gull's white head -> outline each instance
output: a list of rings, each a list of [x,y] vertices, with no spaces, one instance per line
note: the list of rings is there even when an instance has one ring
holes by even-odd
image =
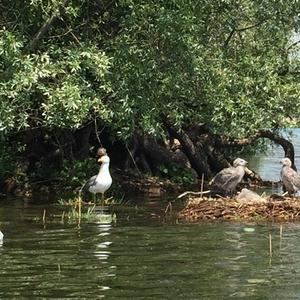
[[[99,163],[104,164],[109,164],[110,163],[110,159],[108,155],[103,155],[105,156],[100,157],[98,160]]]
[[[244,166],[246,166],[248,162],[245,160],[240,158],[236,158],[233,162],[233,167]]]
[[[292,162],[291,161],[289,158],[286,157],[284,158],[279,162],[284,166],[288,166],[291,167],[292,166]]]

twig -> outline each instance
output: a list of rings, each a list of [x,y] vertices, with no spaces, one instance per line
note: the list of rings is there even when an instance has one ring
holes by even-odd
[[[95,131],[97,139],[98,140],[101,147],[103,147],[98,133],[98,128],[96,118],[94,119],[95,125]]]
[[[204,173],[202,173],[201,184],[201,190],[200,188],[201,195],[201,199],[202,197],[203,191],[204,177]]]
[[[299,44],[300,42],[300,40],[296,41],[290,45],[285,49],[286,53],[288,51],[293,47]]]
[[[135,167],[140,175],[142,175],[141,171],[139,169],[133,156],[131,152],[126,143],[125,142],[125,146],[133,162]]]
[[[66,6],[69,4],[67,3],[71,0],[63,0],[61,4],[58,8],[49,18],[41,27],[30,42],[29,43],[26,48],[27,51],[31,51],[35,50],[35,49],[42,38],[48,33],[50,28],[53,24],[56,19],[60,16],[62,11],[65,10]]]
[[[110,197],[103,200],[106,202],[110,200],[113,199],[113,196]]]
[[[165,210],[165,215],[168,211],[169,210],[171,214],[172,212],[172,204],[173,203],[169,202]]]
[[[216,198],[217,197],[225,201],[229,200],[228,199],[227,197],[224,197],[218,194],[216,194]]]
[[[283,228],[282,223],[280,226],[280,240],[279,247],[281,251],[282,246],[282,242]]]
[[[272,236],[273,235],[269,234],[269,256],[272,257]]]
[[[81,220],[81,207],[82,203],[81,202],[81,198],[79,198],[78,201],[78,226],[80,226]]]
[[[212,191],[209,190],[207,191],[195,192],[191,191],[187,191],[179,195],[177,198],[181,198],[187,195],[198,195],[196,196],[200,195],[202,197],[203,194],[208,194]]]

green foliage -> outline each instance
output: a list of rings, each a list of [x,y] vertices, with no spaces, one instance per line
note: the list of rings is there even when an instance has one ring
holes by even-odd
[[[15,182],[24,183],[28,181],[28,177],[24,169],[25,166],[23,166],[21,161],[17,162],[21,155],[24,150],[24,145],[18,142],[13,143],[13,145],[9,144],[6,140],[4,136],[0,133],[0,182],[8,178],[14,177]]]
[[[150,134],[159,133],[161,113],[167,116],[177,125],[202,122],[210,124],[210,128],[216,132],[236,136],[244,136],[253,132],[259,128],[272,128],[276,126],[284,126],[289,108],[295,106],[289,113],[297,118],[300,105],[297,99],[299,92],[299,83],[290,76],[282,77],[279,71],[280,67],[293,64],[282,52],[287,46],[290,39],[292,26],[297,24],[292,16],[293,12],[287,5],[265,1],[261,4],[243,1],[237,5],[235,1],[223,1],[219,2],[205,1],[199,2],[181,1],[177,2],[167,1],[163,4],[155,1],[132,1],[131,11],[124,20],[124,30],[115,40],[114,66],[121,71],[114,78],[117,82],[121,99],[116,110],[120,109],[119,117],[135,120],[133,124],[128,121],[123,122],[132,125],[125,129],[131,132],[134,125]],[[294,9],[299,5],[296,0],[291,5]]]
[[[2,61],[0,68],[3,74],[0,86],[0,129],[7,132],[13,129],[20,129],[32,126],[44,126],[50,128],[60,127],[76,128],[89,119],[93,113],[100,114],[104,122],[110,119],[110,110],[101,99],[110,91],[110,86],[105,78],[110,65],[109,59],[104,52],[97,49],[94,45],[88,44],[79,46],[71,45],[59,48],[52,46],[45,52],[28,55],[24,55],[21,48],[24,43],[7,30],[3,30],[0,39],[0,61]]]
[[[194,173],[193,173],[191,169],[183,168],[176,165],[173,165],[168,167],[164,166],[160,166],[160,168],[159,169],[162,177],[170,179],[172,182],[180,184],[190,184],[195,183],[196,178]]]
[[[95,159],[84,159],[86,160],[81,160],[65,161],[63,167],[58,175],[58,178],[62,185],[65,186],[74,188],[82,186],[90,177],[98,173],[99,169],[99,166],[97,169],[97,164],[95,163]]]
[[[76,0],[69,3],[63,8],[64,14],[59,16],[61,1],[49,1],[36,0],[32,1],[4,1],[1,16],[7,26],[0,31],[0,68],[1,72],[0,97],[0,129],[6,132],[34,126],[77,128],[96,113],[105,124],[126,140],[137,130],[152,135],[163,135],[161,118],[167,116],[174,124],[179,126],[202,122],[208,123],[216,133],[244,136],[260,128],[284,127],[288,117],[298,118],[300,107],[298,99],[299,83],[290,71],[282,77],[282,70],[298,71],[299,61],[290,55],[296,47],[288,48],[299,27],[298,11],[300,4],[296,0],[286,3],[267,0],[256,4],[248,0],[238,1],[163,1],[120,1],[119,5],[109,2],[105,3],[106,11],[93,0],[84,5]],[[33,54],[25,51],[31,38],[52,15],[56,15],[62,20],[51,25],[47,36],[40,41],[37,49]],[[14,13],[19,10],[23,12],[17,20]]]

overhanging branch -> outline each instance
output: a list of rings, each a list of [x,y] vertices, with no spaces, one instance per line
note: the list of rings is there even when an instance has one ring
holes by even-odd
[[[37,46],[40,41],[45,35],[49,30],[51,26],[54,22],[60,15],[62,11],[62,9],[63,11],[70,0],[63,0],[62,4],[60,6],[47,21],[46,21],[35,35],[26,48],[27,51],[29,52],[34,50]]]
[[[275,143],[281,145],[285,153],[285,157],[287,157],[291,159],[293,165],[294,167],[294,158],[295,156],[294,147],[292,143],[278,134],[274,132],[266,130],[262,130],[258,131],[254,134],[246,138],[241,139],[223,138],[217,139],[217,143],[222,147],[240,147],[250,145],[256,140],[259,138],[267,138],[274,142]]]
[[[249,25],[249,26],[238,28],[234,27],[229,34],[224,43],[224,47],[225,49],[227,48],[230,41],[234,34],[234,33],[238,32],[242,32],[247,30],[252,29],[259,26],[264,23],[264,22],[268,20],[269,19],[265,19],[265,20],[260,21],[254,24]]]

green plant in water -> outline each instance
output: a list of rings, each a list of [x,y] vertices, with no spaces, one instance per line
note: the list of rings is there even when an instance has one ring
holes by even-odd
[[[95,201],[91,201],[87,202],[86,201],[82,201],[82,206],[101,205],[109,206],[112,205],[119,205],[126,204],[127,202],[124,196],[124,194],[122,197],[118,198],[111,197],[102,199],[95,199]],[[77,206],[78,204],[79,199],[83,200],[79,197],[74,197],[76,198],[72,198],[64,199],[62,198],[58,200],[58,204],[61,206]]]
[[[51,217],[56,219],[60,219],[61,223],[66,223],[64,222],[72,223],[76,223],[80,224],[82,221],[91,222],[98,222],[107,224],[111,223],[116,222],[116,213],[109,213],[105,212],[102,205],[100,206],[95,204],[87,203],[83,202],[80,198],[75,198],[73,199],[66,199],[68,200],[61,199],[58,201],[59,205],[68,207],[67,211],[64,210],[61,214],[52,215]],[[40,220],[39,218],[36,220]]]
[[[116,222],[116,214],[114,213],[110,213],[108,214],[101,210],[100,212],[95,211],[96,207],[96,205],[92,205],[94,206],[90,206],[85,210],[80,212],[77,206],[71,206],[70,210],[68,212],[64,212],[64,218],[62,218],[62,222],[66,217],[69,222],[87,221],[90,222],[98,222],[106,224],[110,224],[111,223]]]

